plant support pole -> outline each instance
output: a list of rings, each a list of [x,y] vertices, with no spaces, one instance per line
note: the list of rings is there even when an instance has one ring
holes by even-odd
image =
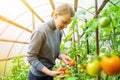
[[[86,39],[87,50],[87,54],[89,54],[89,45],[88,34],[86,34],[86,37],[87,41]],[[87,24],[87,18],[85,21],[85,24]],[[88,26],[84,26],[87,28],[88,28]]]
[[[96,54],[99,55],[99,30],[97,26],[96,31]],[[99,1],[95,0],[95,18],[98,18],[98,2]],[[98,80],[100,80],[100,75],[98,75]]]

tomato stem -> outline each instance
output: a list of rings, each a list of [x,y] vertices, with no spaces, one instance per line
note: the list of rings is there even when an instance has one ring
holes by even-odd
[[[108,75],[106,75],[105,80],[108,80]]]

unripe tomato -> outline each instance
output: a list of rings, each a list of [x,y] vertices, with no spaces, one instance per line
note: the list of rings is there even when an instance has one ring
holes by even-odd
[[[114,75],[120,72],[120,60],[118,56],[114,55],[110,56],[103,56],[101,59],[101,64],[100,62],[102,70],[107,74],[110,75]]]
[[[84,69],[80,69],[80,72],[83,73],[84,71]]]
[[[79,69],[82,67],[79,63],[77,66],[78,70]]]
[[[89,62],[87,65],[87,70],[88,74],[92,75],[90,76],[95,76],[99,75],[99,74],[101,70],[100,66],[100,62],[97,60],[92,61],[94,62]]]
[[[110,18],[108,17],[102,17],[99,21],[99,26],[103,27],[107,27],[110,23]]]

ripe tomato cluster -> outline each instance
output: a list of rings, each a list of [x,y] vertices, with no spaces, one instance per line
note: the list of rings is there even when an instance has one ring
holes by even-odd
[[[70,74],[70,71],[68,69],[64,68],[60,68],[56,70],[59,72],[63,72],[65,74]]]
[[[112,56],[103,55],[105,56],[102,56],[100,60],[97,60],[97,59],[93,61],[88,63],[87,66],[87,70],[88,74],[92,75],[90,76],[95,76],[99,75],[99,74],[102,70],[105,74],[110,75],[115,75],[119,73],[120,71],[120,57],[115,55],[110,55]]]
[[[82,73],[84,72],[84,69],[86,69],[87,65],[85,62],[83,65],[79,64],[77,66],[78,70]]]
[[[56,70],[59,72],[63,72],[65,74],[70,74],[71,73],[70,70],[69,70],[66,68],[60,68]],[[70,60],[68,63],[69,66],[75,66],[75,61],[74,60]]]

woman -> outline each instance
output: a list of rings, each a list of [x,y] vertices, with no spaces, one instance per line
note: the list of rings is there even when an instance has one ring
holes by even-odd
[[[53,13],[51,19],[46,22],[42,24],[36,29],[34,31],[32,34],[31,39],[29,46],[29,48],[27,54],[28,62],[30,63],[31,67],[29,73],[28,80],[53,80],[53,76],[54,77],[62,73],[63,72],[52,71],[52,69],[55,64],[55,59],[57,58],[62,59],[67,65],[70,60],[71,60],[70,57],[61,53],[60,52],[60,44],[62,35],[61,30],[62,30],[67,27],[67,26],[71,21],[71,19],[74,15],[74,11],[72,7],[68,4],[67,3],[63,3],[57,7]]]

